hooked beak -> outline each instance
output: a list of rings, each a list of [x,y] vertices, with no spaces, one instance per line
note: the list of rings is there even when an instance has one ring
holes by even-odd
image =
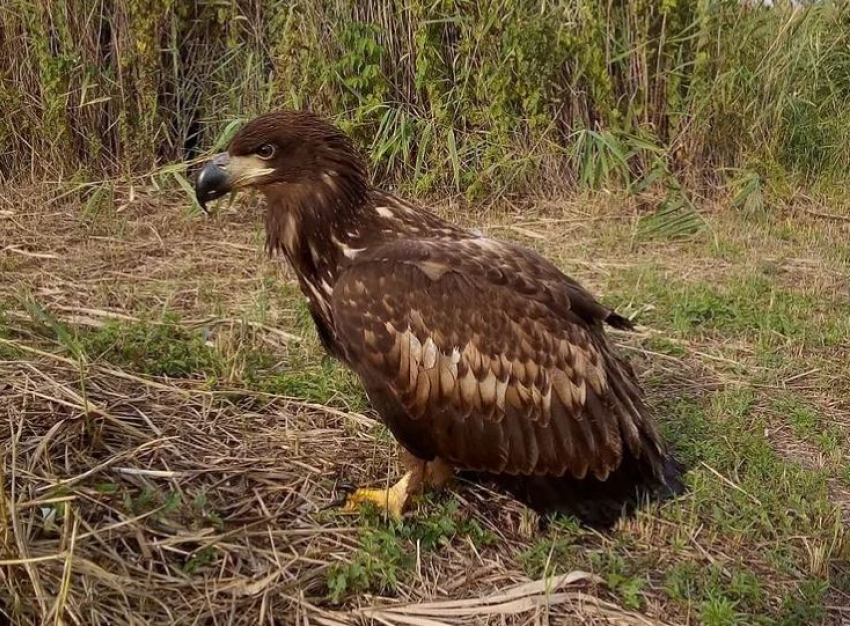
[[[232,177],[228,170],[230,162],[230,157],[228,153],[220,153],[204,164],[196,180],[195,186],[196,198],[203,212],[208,215],[207,203],[222,197],[232,190]]]

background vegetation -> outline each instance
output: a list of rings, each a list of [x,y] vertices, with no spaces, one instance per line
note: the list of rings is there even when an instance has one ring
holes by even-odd
[[[779,187],[790,180],[845,181],[850,147],[850,10],[844,2],[821,2],[800,9],[783,2],[774,7],[735,0],[559,0],[553,1],[479,0],[191,0],[60,0],[52,3],[7,0],[0,12],[0,96],[4,114],[0,121],[0,178],[99,178],[146,173],[164,163],[182,160],[227,139],[239,120],[277,106],[310,107],[335,117],[369,152],[377,174],[420,192],[456,190],[471,196],[545,188],[619,184],[638,189],[652,183],[693,188],[733,177],[740,187],[756,189],[766,178]]]

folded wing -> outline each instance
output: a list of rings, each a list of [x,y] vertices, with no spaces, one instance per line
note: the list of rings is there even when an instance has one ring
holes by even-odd
[[[332,316],[347,360],[362,379],[374,403],[398,440],[421,458],[441,457],[461,469],[519,476],[566,476],[604,480],[619,467],[625,455],[644,462],[657,477],[663,473],[664,450],[630,367],[615,355],[603,331],[603,322],[625,327],[628,322],[600,304],[587,292],[534,252],[480,237],[462,241],[438,239],[394,242],[356,259],[335,284]]]

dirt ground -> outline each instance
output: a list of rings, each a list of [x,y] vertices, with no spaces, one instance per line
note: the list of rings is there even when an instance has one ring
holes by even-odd
[[[109,185],[62,195],[51,189],[12,188],[0,194],[0,614],[17,624],[466,624],[783,625],[850,624],[850,287],[850,210],[802,199],[750,213],[719,200],[699,206],[706,224],[685,242],[639,236],[644,204],[607,194],[483,208],[440,205],[439,212],[490,234],[532,245],[640,325],[636,333],[616,333],[616,340],[633,361],[675,449],[689,467],[687,496],[646,510],[605,536],[557,519],[544,530],[524,507],[484,486],[457,484],[450,493],[425,497],[400,525],[368,515],[348,517],[334,511],[338,483],[382,484],[398,476],[394,446],[351,375],[324,359],[288,267],[264,254],[259,207],[244,199],[206,219],[194,213],[180,193]]]

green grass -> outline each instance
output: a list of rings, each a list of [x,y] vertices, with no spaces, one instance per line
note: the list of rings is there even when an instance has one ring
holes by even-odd
[[[256,370],[246,372],[245,383],[249,388],[268,393],[293,397],[319,404],[346,407],[355,411],[362,411],[366,406],[366,397],[359,379],[343,365],[327,357],[317,362],[305,359],[301,365],[294,363],[288,366],[285,372],[272,372]]]
[[[359,382],[353,374],[337,362],[320,354],[316,338],[309,338],[305,349],[286,355],[272,352],[267,346],[250,340],[238,341],[235,350],[217,343],[209,328],[185,328],[177,315],[170,315],[159,321],[125,322],[110,322],[99,328],[76,330],[75,344],[89,362],[110,364],[146,375],[206,379],[213,385],[220,384],[225,386],[242,385],[251,390],[288,396],[322,404],[338,404],[358,409],[364,408],[365,398]]]
[[[177,318],[172,316],[156,323],[146,322],[133,323],[119,322],[110,322],[98,329],[80,332],[78,336],[78,345],[91,361],[103,361],[154,376],[183,377],[212,377],[222,375],[223,361],[220,354],[208,344],[201,331],[190,331],[181,327]]]
[[[833,423],[813,407],[794,395],[786,393],[776,396],[773,400],[772,407],[779,415],[781,420],[788,423],[796,436],[801,440],[814,445],[828,457],[837,462],[841,461],[842,446],[845,444],[847,435],[839,425]]]
[[[830,586],[841,586],[841,566],[850,556],[850,544],[838,505],[831,498],[830,481],[847,466],[841,462],[847,435],[798,393],[771,391],[788,371],[804,371],[817,363],[827,372],[839,372],[832,354],[838,355],[849,331],[850,303],[844,295],[827,293],[800,280],[795,284],[778,280],[773,264],[746,264],[746,251],[734,242],[718,245],[707,241],[709,256],[727,256],[739,266],[722,278],[702,279],[698,270],[686,281],[678,268],[646,263],[618,273],[607,289],[609,303],[625,310],[644,310],[638,320],[658,332],[642,340],[640,347],[687,364],[702,360],[693,350],[727,353],[733,358],[723,362],[704,361],[738,381],[723,388],[702,389],[698,381],[684,388],[677,377],[675,393],[654,402],[673,450],[688,467],[689,495],[674,506],[662,506],[659,513],[668,530],[662,540],[645,538],[641,522],[610,540],[603,540],[567,522],[556,525],[518,556],[530,576],[581,569],[599,574],[624,607],[644,608],[649,597],[658,598],[702,626],[819,624],[824,617],[823,603]],[[779,424],[787,424],[793,437],[817,448],[833,461],[821,469],[780,449],[766,434]],[[646,379],[650,399],[671,387],[664,368]],[[783,235],[774,231],[768,242]]]
[[[294,309],[291,330],[304,339],[286,352],[276,352],[243,327],[225,337],[208,327],[187,326],[177,314],[167,314],[158,319],[145,319],[141,321],[110,321],[99,327],[70,328],[32,301],[29,305],[33,317],[30,329],[45,338],[55,341],[70,355],[86,363],[110,365],[146,375],[204,380],[209,387],[228,389],[235,387],[359,411],[366,407],[366,397],[359,379],[347,368],[325,354],[319,343],[312,320],[300,296],[284,289],[283,301]],[[10,358],[23,353],[13,346],[2,344],[0,354]],[[0,337],[12,338],[16,333],[4,324],[0,309]]]
[[[764,351],[772,351],[792,340],[810,348],[839,346],[850,331],[850,301],[838,298],[832,299],[816,294],[781,286],[764,273],[743,273],[729,277],[720,283],[699,280],[686,282],[669,275],[654,265],[645,265],[619,274],[616,280],[617,294],[609,298],[612,305],[622,308],[652,305],[652,309],[641,316],[640,321],[651,326],[662,327],[682,337],[695,338],[708,336],[747,339]]]
[[[457,500],[447,496],[435,497],[420,497],[416,516],[400,522],[386,521],[374,508],[365,508],[360,515],[363,526],[359,533],[359,547],[347,561],[333,565],[327,573],[327,588],[329,597],[335,604],[353,595],[366,592],[375,593],[392,593],[414,573],[416,550],[426,554],[445,549],[449,545],[459,546],[467,539],[480,549],[495,543],[495,537],[475,520],[467,517],[458,505]]]

